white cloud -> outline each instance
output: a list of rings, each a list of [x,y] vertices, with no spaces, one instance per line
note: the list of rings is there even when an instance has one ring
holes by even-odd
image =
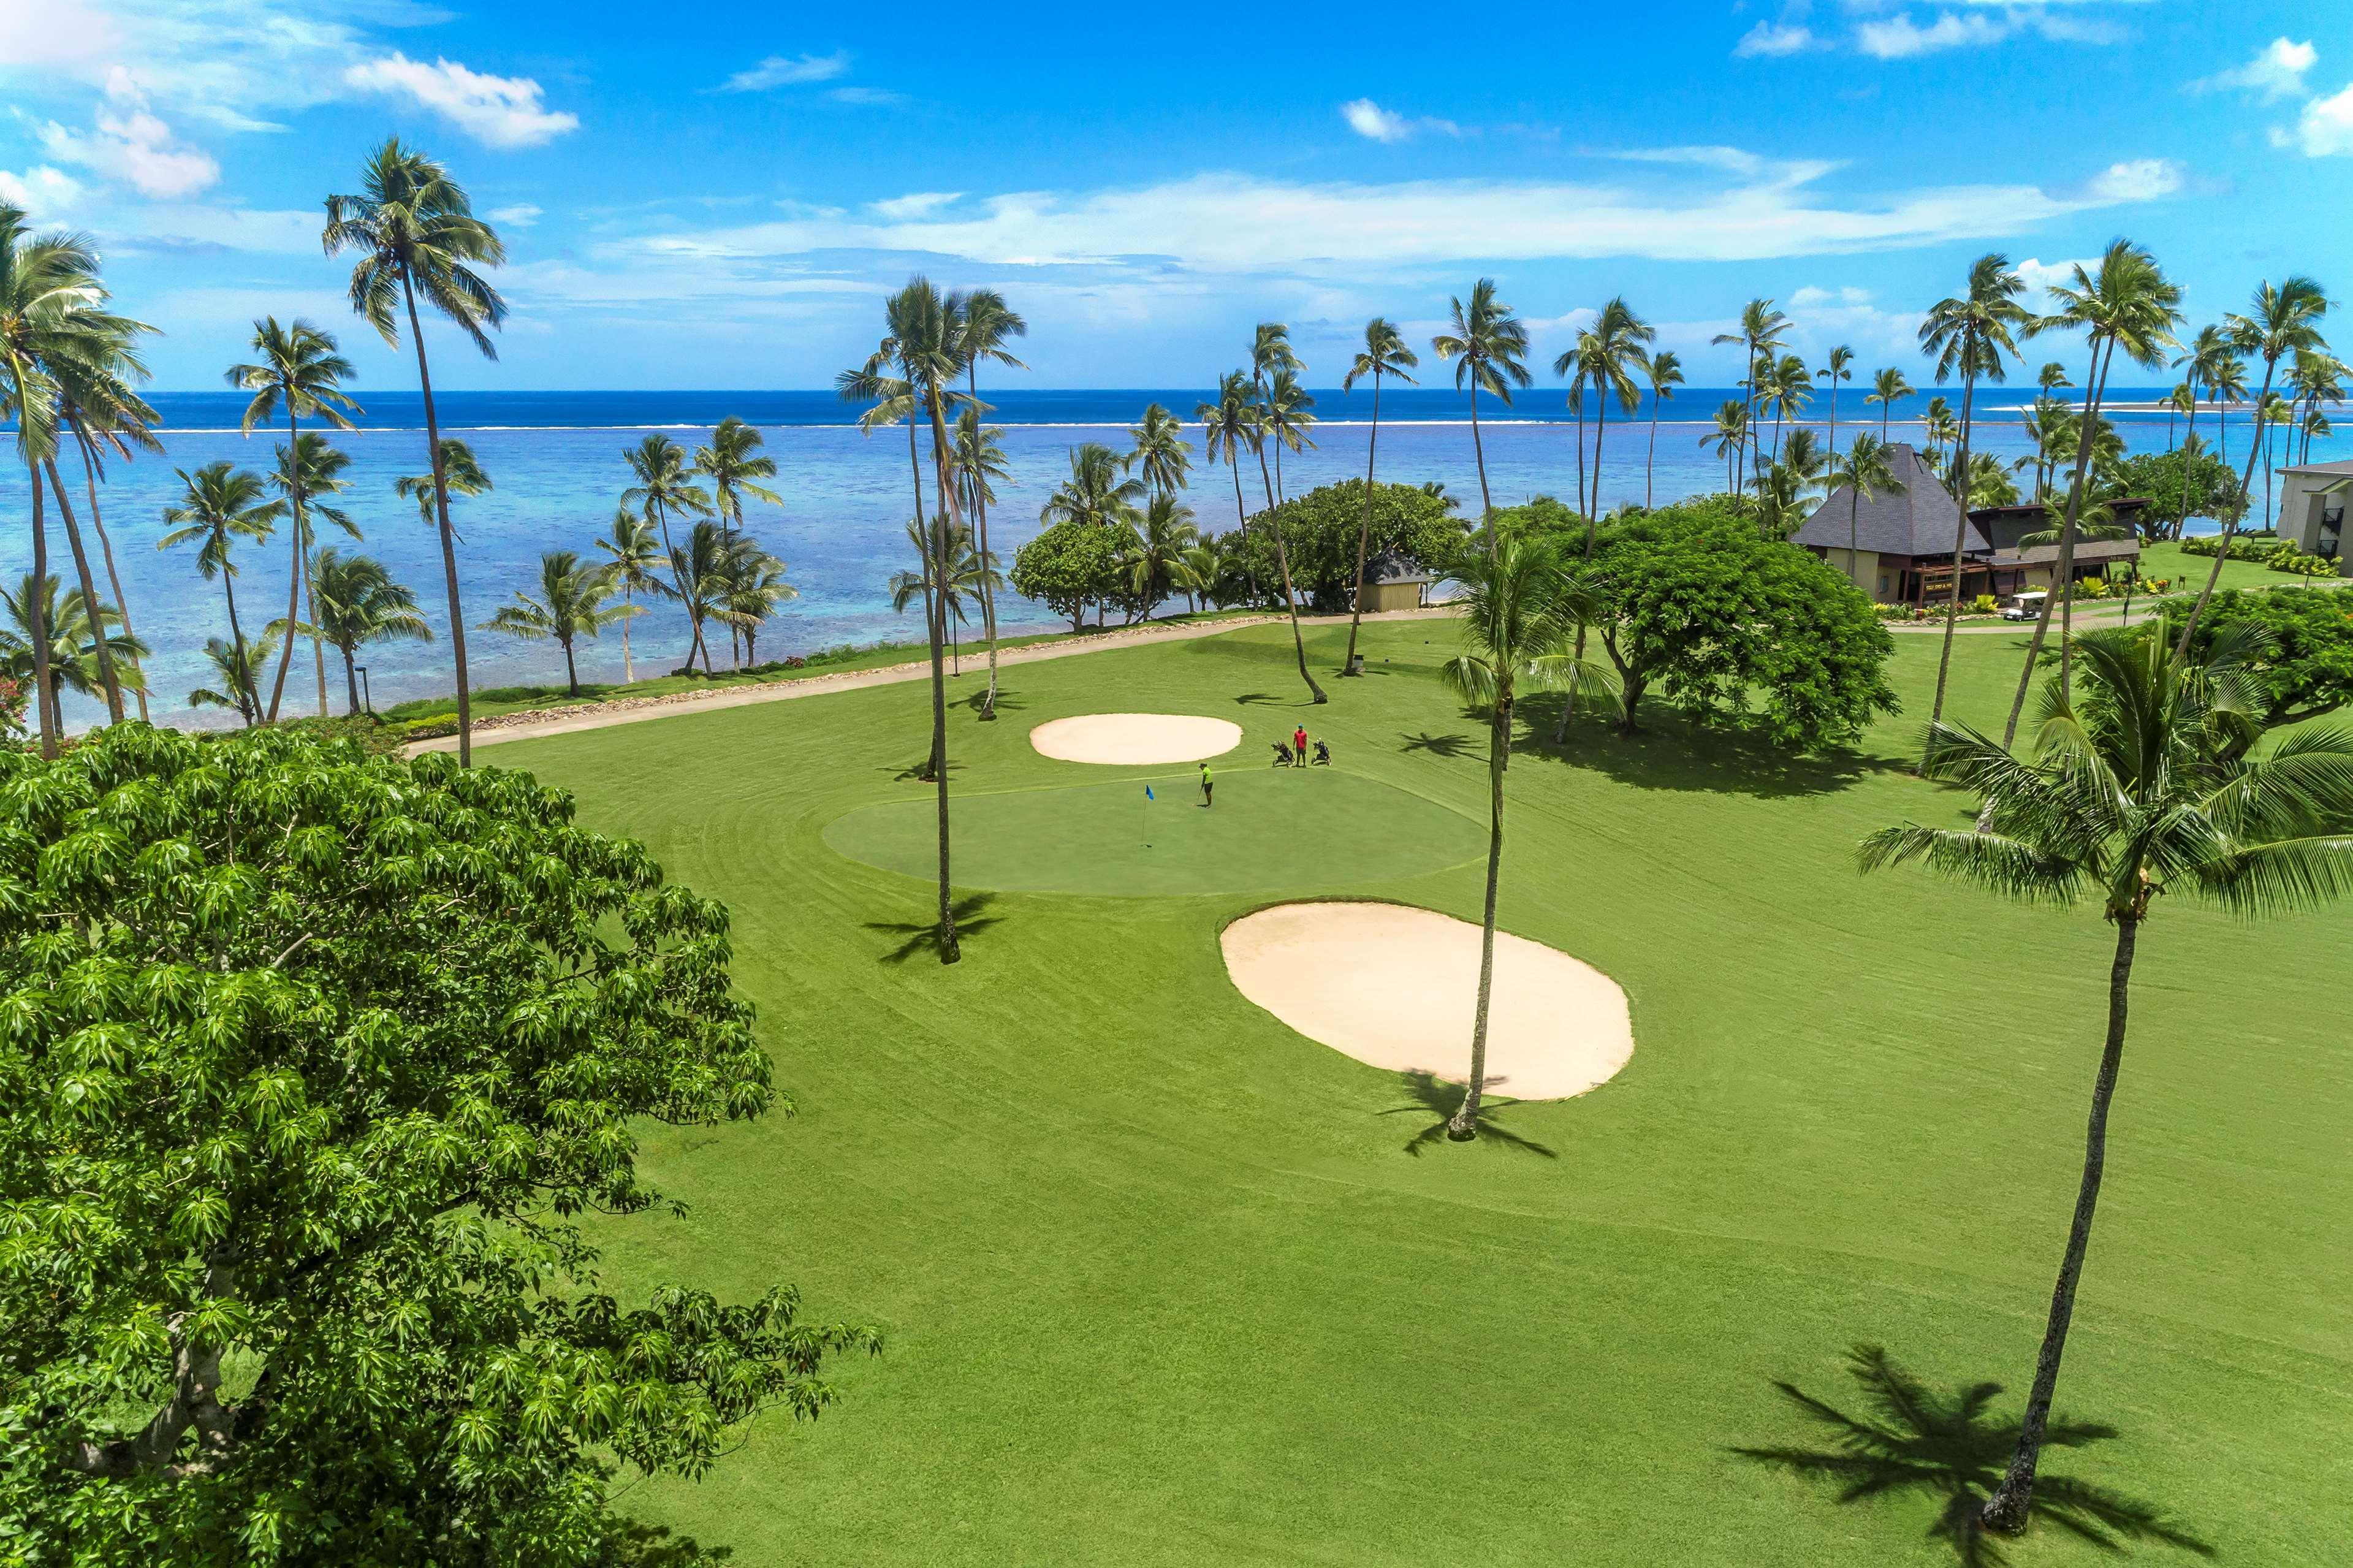
[[[880,217],[895,221],[923,217],[962,198],[963,192],[922,192],[871,203],[871,210]]]
[[[849,72],[851,58],[847,51],[838,50],[828,56],[803,55],[793,57],[776,55],[765,58],[753,68],[732,75],[716,90],[731,92],[760,91],[782,86],[805,84],[839,79]]]
[[[2045,263],[2034,257],[2017,262],[2014,269],[2026,286],[2026,298],[2030,309],[2041,310],[2050,303],[2050,291],[2055,286],[2073,283],[2078,270],[2095,275],[2099,265],[2098,258],[2066,260]]]
[[[1432,117],[1409,118],[1386,109],[1368,98],[1352,101],[1340,106],[1341,116],[1357,134],[1388,144],[1402,142],[1425,130],[1456,137],[1461,134],[1461,127],[1451,121]]]
[[[2317,59],[2317,52],[2311,41],[2297,43],[2282,35],[2264,47],[2246,64],[2189,83],[2193,90],[2239,90],[2253,93],[2263,101],[2270,102],[2299,95],[2305,90],[2305,77]]]
[[[97,111],[92,132],[78,132],[51,121],[38,133],[48,157],[88,169],[108,179],[130,185],[144,196],[173,200],[204,189],[218,180],[219,165],[208,154],[178,142],[167,124],[147,109],[125,78],[117,77],[109,93],[125,105],[121,112]]]
[[[844,104],[866,106],[895,106],[909,102],[908,95],[899,91],[871,87],[851,85],[830,90],[826,95],[831,101]]]
[[[1860,307],[1868,306],[1873,297],[1870,291],[1852,286],[1843,286],[1835,291],[1809,285],[1800,287],[1790,295],[1790,303],[1795,308]]]
[[[488,146],[519,149],[542,144],[578,126],[576,115],[544,109],[541,85],[530,78],[507,78],[475,71],[444,57],[428,65],[397,52],[347,68],[342,79],[358,90],[406,97],[436,112]]]
[[[19,174],[0,169],[0,201],[26,211],[36,222],[58,222],[78,207],[85,192],[79,182],[53,166],[37,164]]]
[[[514,228],[527,228],[534,225],[544,213],[539,206],[524,203],[492,209],[486,215],[493,223]]]
[[[2180,168],[2169,160],[2150,158],[2119,162],[2102,171],[2087,183],[2086,191],[2092,199],[2100,203],[2130,203],[2154,200],[2178,193],[2184,185]]]
[[[1903,58],[1949,48],[1989,45],[2010,36],[2015,26],[2006,18],[1979,14],[1962,15],[1944,11],[1928,26],[1920,26],[1907,13],[1858,26],[1856,46],[1864,54],[1882,59]]]
[[[2310,101],[2304,106],[2293,139],[2309,157],[2353,154],[2353,85],[2333,95]]]
[[[1736,45],[1734,54],[1737,57],[1782,57],[1803,51],[1815,46],[1817,40],[1811,30],[1803,25],[1758,21]]]

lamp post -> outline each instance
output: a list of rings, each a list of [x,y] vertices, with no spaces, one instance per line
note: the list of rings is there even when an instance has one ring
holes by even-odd
[[[363,690],[363,705],[365,712],[373,718],[372,694],[368,683],[368,668],[364,665],[356,665],[356,672],[360,677]]]

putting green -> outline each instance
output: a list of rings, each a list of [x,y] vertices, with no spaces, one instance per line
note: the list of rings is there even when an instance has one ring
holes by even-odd
[[[953,875],[958,885],[1012,891],[1133,895],[1307,890],[1436,871],[1483,854],[1484,825],[1404,789],[1333,768],[1218,772],[1214,810],[1202,808],[1196,777],[1187,773],[1150,780],[1156,800],[1146,800],[1143,780],[977,794],[955,799],[952,824]],[[836,852],[872,865],[922,879],[935,875],[936,830],[934,799],[926,795],[852,810],[827,826],[823,837]]]

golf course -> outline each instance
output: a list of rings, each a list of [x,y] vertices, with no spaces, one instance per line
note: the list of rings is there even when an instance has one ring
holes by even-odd
[[[1008,668],[997,723],[977,722],[978,667],[950,684],[949,752],[961,963],[937,963],[927,688],[909,683],[495,745],[477,758],[573,791],[583,826],[643,842],[669,876],[731,911],[733,973],[794,1112],[713,1127],[639,1126],[644,1174],[687,1208],[593,1226],[617,1295],[679,1279],[737,1300],[789,1281],[813,1318],[880,1329],[883,1352],[828,1364],[839,1400],[813,1423],[772,1413],[703,1478],[617,1481],[620,1508],[751,1564],[1268,1563],[1928,1564],[1956,1561],[1938,1523],[1961,1490],[1981,1497],[2008,1460],[2076,1188],[2114,938],[2096,906],[2022,908],[1915,870],[1861,875],[1858,842],[1891,823],[1966,824],[1975,800],[1909,770],[1936,675],[1937,639],[1901,636],[1888,674],[1905,706],[1852,749],[1800,758],[1651,705],[1634,736],[1581,721],[1554,747],[1557,696],[1526,700],[1510,767],[1499,928],[1579,960],[1623,991],[1633,1049],[1597,1088],[1539,1102],[1497,1084],[1475,1142],[1442,1137],[1461,1089],[1427,1072],[1382,1070],[1296,1032],[1238,990],[1219,941],[1229,925],[1275,905],[1344,898],[1481,921],[1487,832],[1486,727],[1439,680],[1459,630],[1437,617],[1366,624],[1364,678],[1338,679],[1346,625],[1311,624],[1305,652],[1332,701],[1305,705],[1287,625]],[[2353,1076],[2345,1042],[2351,910],[2244,924],[2181,899],[2161,901],[2144,931],[2098,1228],[2084,1275],[2035,1522],[2001,1560],[2056,1566],[2135,1557],[2297,1564],[2353,1556],[2344,1436],[2353,1402],[2353,1174],[2343,1156]],[[1088,714],[1200,715],[1241,726],[1204,808],[1195,762],[1114,767],[1042,756],[1033,728]],[[1951,711],[1999,734],[2023,637],[1957,638]],[[1900,1438],[1868,1478],[1808,1476],[1801,1455],[1858,1452],[1779,1384]],[[1875,1395],[1853,1376],[1858,1347],[1881,1347],[1933,1400]],[[1272,769],[1270,744],[1304,723],[1332,765]]]

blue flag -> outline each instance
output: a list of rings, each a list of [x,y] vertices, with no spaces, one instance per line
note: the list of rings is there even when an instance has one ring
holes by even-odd
[[[1144,788],[1148,800],[1157,799],[1154,795],[1150,786],[1148,784]]]

